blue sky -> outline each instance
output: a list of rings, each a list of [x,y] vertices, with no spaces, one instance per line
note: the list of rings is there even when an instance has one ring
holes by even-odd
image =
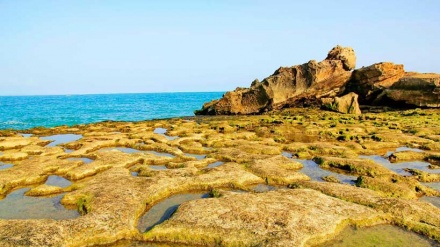
[[[267,77],[280,66],[290,66],[307,62],[312,59],[323,60],[330,49],[337,44],[354,47],[358,58],[357,67],[367,66],[377,62],[388,61],[404,64],[407,71],[440,72],[440,1],[435,0],[401,1],[354,1],[342,0],[288,1],[230,0],[180,1],[44,0],[39,1],[23,0],[0,0],[0,95],[14,95],[112,93],[170,92],[195,91],[223,91],[232,90],[237,86],[248,87],[253,79]]]

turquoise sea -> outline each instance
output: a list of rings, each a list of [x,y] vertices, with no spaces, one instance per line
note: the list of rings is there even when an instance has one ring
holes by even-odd
[[[65,95],[43,96],[0,96],[0,129],[26,129],[39,126],[50,127],[62,125],[72,125],[104,121],[104,120],[125,121],[137,121],[151,119],[156,119],[187,116],[194,116],[193,111],[202,107],[203,103],[216,99],[221,98],[223,92],[202,92],[198,93],[153,93],[131,94],[112,94],[90,95]]]

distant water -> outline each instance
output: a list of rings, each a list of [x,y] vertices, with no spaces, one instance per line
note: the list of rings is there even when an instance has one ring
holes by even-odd
[[[122,121],[137,121],[151,119],[157,119],[173,117],[190,116],[194,116],[193,111],[201,108],[204,103],[216,99],[221,98],[223,92],[209,92],[207,93],[156,93],[134,94],[118,94],[49,96],[0,96],[0,129],[26,129],[38,126],[50,127],[62,125],[72,125],[96,122],[107,120]]]

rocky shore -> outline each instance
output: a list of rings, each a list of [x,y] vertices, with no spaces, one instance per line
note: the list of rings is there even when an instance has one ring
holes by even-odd
[[[0,129],[0,246],[313,246],[340,246],[331,241],[345,242],[347,235],[361,235],[347,245],[375,246],[376,241],[392,246],[438,246],[440,239],[440,114],[440,75],[405,72],[403,66],[387,62],[356,69],[356,57],[353,48],[336,46],[321,63],[313,60],[301,65],[280,68],[262,81],[254,80],[249,88],[238,88],[219,99],[205,104],[196,115],[220,115],[137,122],[103,122],[85,125],[30,129],[21,132]],[[393,111],[361,112],[361,106],[393,109]]]
[[[367,67],[356,69],[356,56],[354,50],[349,47],[335,46],[323,61],[319,62],[312,60],[306,63],[290,67],[280,67],[270,76],[261,81],[257,79],[252,82],[250,88],[241,88],[225,93],[221,99],[212,101],[204,104],[201,110],[194,111],[196,115],[223,115],[246,114],[259,114],[270,111],[277,111],[281,109],[290,107],[319,106],[325,109],[345,113],[361,114],[359,105],[376,106],[401,109],[406,108],[440,108],[440,74],[406,72],[403,65],[389,62],[380,62]]]
[[[37,128],[24,131],[30,136],[12,130],[0,132],[0,212],[9,212],[8,218],[0,218],[0,246],[246,246],[324,246],[348,226],[356,226],[361,232],[365,227],[386,224],[417,233],[426,246],[436,246],[440,240],[440,175],[440,112],[436,109],[420,109],[379,113],[345,114],[306,108],[289,108],[268,114],[245,116],[217,116],[135,122],[107,122],[69,127]],[[43,218],[22,218],[23,211],[14,214],[15,204],[7,204],[22,188],[28,188],[22,197],[54,201],[55,211],[72,210],[78,212],[75,217],[51,219],[50,212]],[[139,222],[156,206],[174,196],[187,193],[209,193],[210,197],[183,202],[179,207],[167,208],[163,211],[177,210],[169,219],[159,214],[161,220],[146,229],[139,229]],[[349,78],[350,63],[345,64],[340,60],[327,60],[323,63],[339,69],[341,78]],[[55,176],[70,182],[67,186],[50,184],[49,180]],[[68,137],[73,139],[51,145],[51,141],[60,137]],[[270,107],[281,106],[280,101],[273,100]],[[32,203],[22,210],[36,210]],[[263,90],[265,82],[261,82],[258,87]],[[25,203],[24,199],[17,198],[18,202]],[[309,95],[305,89],[301,95]]]

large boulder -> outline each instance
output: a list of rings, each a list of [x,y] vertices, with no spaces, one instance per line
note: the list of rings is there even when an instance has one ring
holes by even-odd
[[[330,51],[326,59],[320,62],[312,60],[305,64],[289,67],[282,67],[277,70],[270,76],[266,78],[260,83],[257,79],[252,83],[250,88],[238,88],[234,91],[226,93],[220,100],[216,100],[205,104],[202,109],[195,112],[196,115],[235,114],[251,114],[260,113],[269,110],[276,110],[286,107],[296,106],[300,103],[314,104],[318,104],[321,97],[335,97],[342,91],[346,83],[350,80],[351,74],[351,69],[354,68],[356,59],[353,49],[349,47],[344,47],[337,46]]]
[[[426,73],[427,74],[410,72],[405,74],[406,75],[390,87],[382,92],[373,103],[375,104],[386,105],[397,107],[419,107],[440,108],[440,74]]]
[[[358,95],[352,92],[350,93],[345,95],[341,97],[327,98],[322,98],[321,100],[323,109],[329,110],[342,113],[359,115],[361,112],[358,102]]]
[[[359,96],[359,100],[361,104],[369,104],[376,99],[377,96],[385,89],[389,88],[396,82],[404,76],[404,66],[400,64],[396,64],[389,62],[381,62],[365,67],[353,71],[353,72],[351,81],[347,84],[346,91],[349,92],[356,92]]]

